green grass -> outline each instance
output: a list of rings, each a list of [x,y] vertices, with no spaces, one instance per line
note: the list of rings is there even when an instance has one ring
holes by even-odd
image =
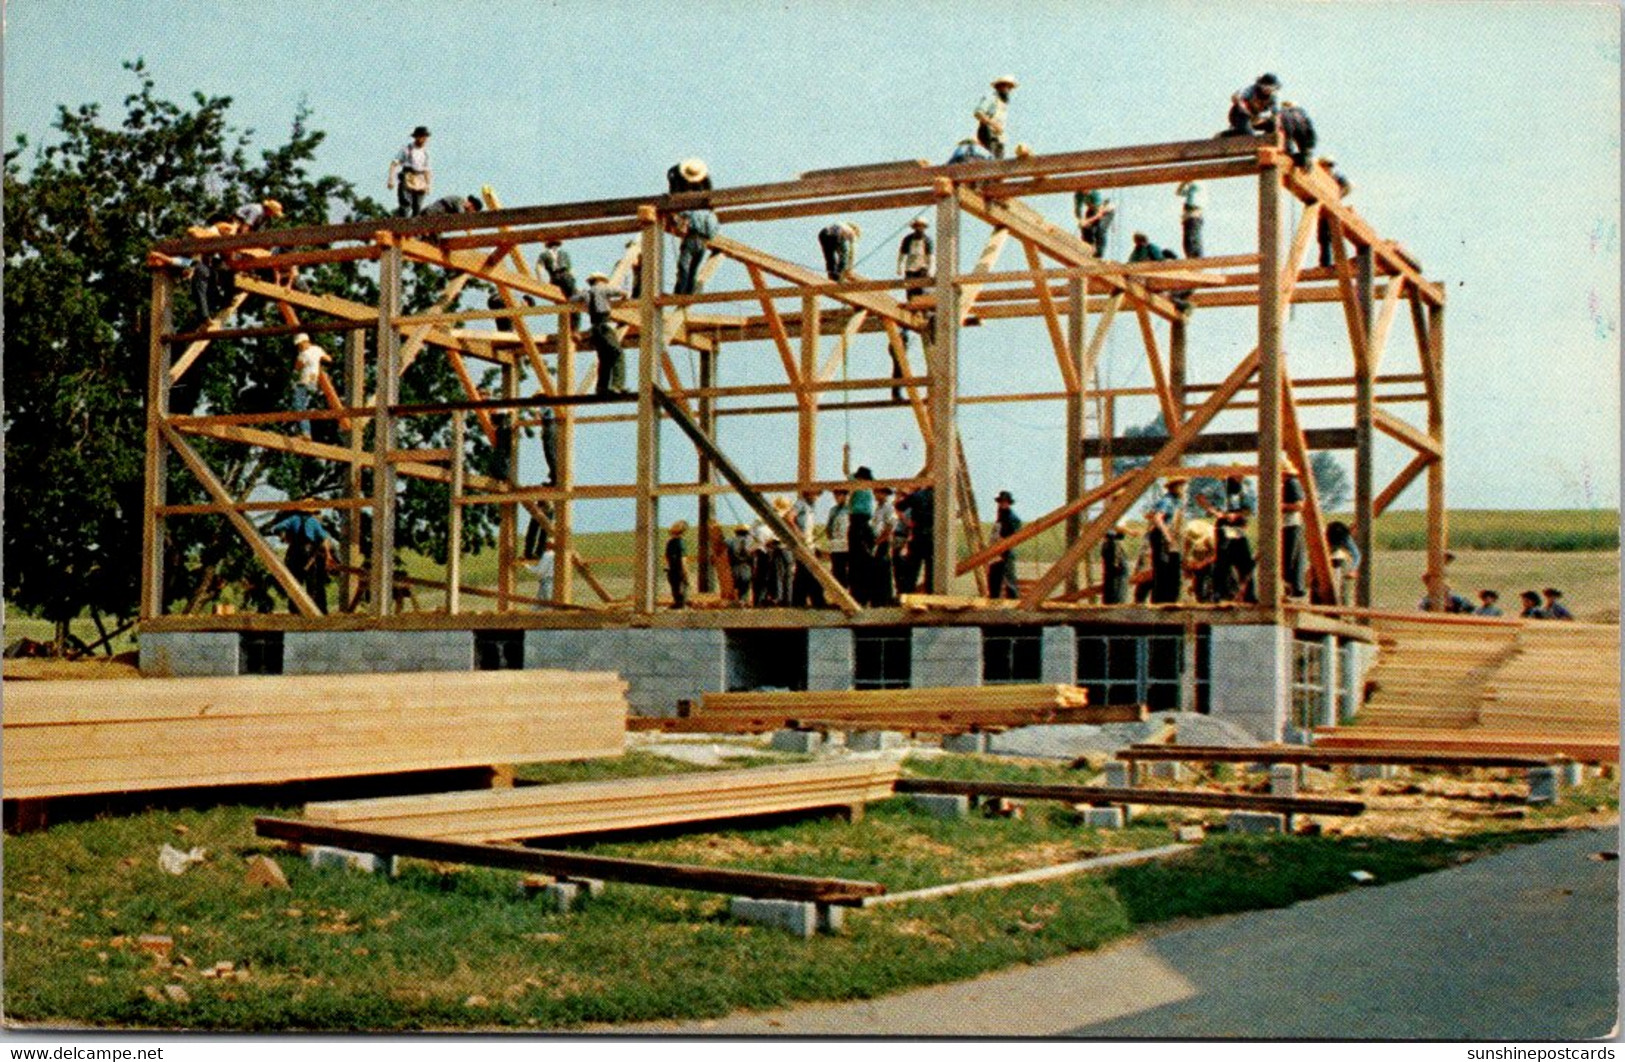
[[[1618,550],[1619,546],[1619,510],[1451,510],[1448,515],[1449,542],[1453,551],[1582,552]],[[1427,544],[1425,511],[1389,511],[1377,520],[1375,539],[1378,550],[1424,550]]]
[[[312,868],[252,835],[251,817],[297,809],[236,807],[149,813],[55,827],[5,842],[5,1009],[12,1021],[244,1030],[329,1030],[503,1027],[520,1030],[659,1019],[695,1019],[810,1000],[866,998],[1092,948],[1166,920],[1277,906],[1351,887],[1350,871],[1362,868],[1385,883],[1448,866],[1461,856],[1534,839],[1570,812],[1614,803],[1612,783],[1595,782],[1528,820],[1533,829],[1492,831],[1452,840],[1407,841],[1379,838],[1215,836],[1193,853],[1170,861],[1038,884],[851,913],[845,934],[804,942],[769,928],[730,922],[722,896],[612,885],[603,896],[573,915],[558,915],[518,896],[515,873],[408,862],[397,880]],[[594,846],[592,850],[880,880],[895,890],[1168,841],[1168,830],[1153,820],[1113,834],[1080,828],[1070,808],[1033,803],[1027,819],[938,820],[896,799],[878,803],[861,823],[814,819]],[[1078,777],[1064,770],[949,757],[919,764],[921,773],[1004,774],[1035,780]],[[292,892],[262,891],[242,884],[243,859],[258,852],[275,854],[292,884]],[[209,859],[178,878],[160,872],[155,855],[164,842],[207,848]],[[169,934],[190,966],[159,966],[134,945],[144,933]],[[199,973],[223,960],[249,972],[246,980],[204,979]],[[548,768],[560,779],[605,776],[595,768]],[[181,1004],[149,998],[173,983],[191,997]],[[641,757],[620,769],[650,767]]]

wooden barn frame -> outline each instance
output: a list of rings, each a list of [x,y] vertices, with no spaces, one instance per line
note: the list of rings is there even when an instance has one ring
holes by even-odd
[[[495,590],[462,586],[460,549],[451,550],[443,615],[410,617],[414,623],[462,626],[720,625],[714,611],[660,610],[661,500],[695,498],[702,544],[714,522],[714,497],[734,493],[791,546],[842,612],[724,610],[734,626],[894,622],[898,609],[862,609],[768,503],[770,493],[853,485],[819,475],[816,458],[820,413],[894,407],[911,410],[927,456],[920,477],[893,481],[934,487],[934,594],[951,594],[955,575],[980,574],[1002,550],[1064,524],[1064,555],[1024,585],[1016,616],[1076,607],[1147,624],[1189,610],[1089,605],[1078,572],[1089,552],[1156,480],[1194,454],[1243,454],[1231,469],[1258,477],[1258,605],[1211,610],[1211,622],[1314,623],[1316,611],[1284,599],[1280,577],[1281,471],[1284,459],[1305,470],[1314,449],[1353,451],[1355,539],[1366,559],[1349,615],[1370,604],[1373,519],[1426,471],[1431,599],[1442,602],[1445,545],[1443,377],[1445,290],[1346,203],[1323,168],[1300,170],[1271,142],[1239,136],[939,166],[910,161],[812,172],[789,182],[505,210],[489,194],[487,211],[160,242],[153,257],[142,600],[144,630],[394,627],[394,505],[400,477],[423,477],[450,485],[449,531],[456,544],[463,505],[499,506],[499,578]],[[1024,203],[1026,196],[1176,183],[1188,180],[1254,182],[1257,195],[1257,245],[1253,253],[1133,264],[1098,259],[1075,234]],[[956,420],[961,403],[1051,400],[1065,405],[1065,502],[1001,543],[984,543]],[[302,332],[342,333],[345,395],[326,384],[328,408],[308,412],[172,415],[168,393],[215,340]],[[924,295],[902,296],[922,281],[827,278],[740,240],[752,223],[933,207],[937,269]],[[639,268],[641,293],[614,310],[636,369],[636,392],[620,398],[593,395],[562,290],[535,275],[525,261],[545,240],[635,236],[613,279]],[[298,616],[163,615],[165,520],[200,513],[231,520],[293,603]],[[1047,393],[965,395],[958,388],[960,328],[1026,316],[1045,323],[1060,385]],[[248,517],[256,511],[290,509],[340,511],[350,602],[366,586],[364,609],[325,617]],[[265,501],[232,497],[188,441],[196,436],[266,447],[348,467],[343,497]],[[615,602],[573,545],[572,504],[598,498],[629,498],[636,505],[632,597]],[[723,224],[703,273],[729,261],[742,267],[750,286],[673,297],[662,273],[670,216],[702,205],[717,211]],[[480,476],[464,468],[466,431],[497,437],[500,420],[531,424],[544,406],[557,412],[557,483],[520,483],[517,444],[506,476]],[[715,439],[719,416],[792,412],[798,420],[795,478],[752,483]],[[1282,328],[1289,305],[1338,303],[1346,324],[1352,371],[1335,377],[1292,379],[1283,358]],[[170,255],[222,254],[236,270],[234,305],[196,331],[174,330]],[[1194,309],[1256,307],[1256,342],[1217,380],[1189,379],[1185,337]],[[596,420],[634,423],[633,474],[617,485],[574,482],[576,428]],[[297,290],[277,280],[291,267],[338,260],[376,261],[382,294],[376,307]],[[549,524],[558,562],[551,608],[515,591],[520,510]],[[1152,387],[1099,389],[1095,371],[1109,328],[1131,317],[1145,347]],[[445,357],[464,383],[467,400],[430,406],[400,404],[397,381],[417,357]],[[723,344],[767,344],[784,369],[781,383],[719,387],[716,356]],[[1308,474],[1303,476],[1312,606],[1337,605],[1322,512]],[[849,344],[859,333],[884,333],[903,378],[835,378]],[[1128,396],[1154,397],[1170,430],[1165,440],[1115,436],[1111,404]],[[403,314],[402,270],[413,261],[444,271],[445,287],[430,313]],[[400,450],[395,427],[407,417],[451,416],[454,444],[445,450]],[[659,460],[661,422],[671,422],[696,448],[694,479],[663,483]],[[1419,369],[1382,373],[1386,343],[1402,303],[1410,310]],[[1414,458],[1380,491],[1374,480],[1375,431],[1414,449]],[[171,505],[164,494],[169,460],[181,460],[209,495],[206,505]],[[267,328],[227,328],[232,310],[254,296],[275,301],[286,324]],[[961,219],[970,215],[993,228],[972,269],[962,271]],[[494,284],[502,308],[452,312],[465,284]],[[1205,433],[1222,410],[1256,408],[1256,432]],[[1348,407],[1346,427],[1305,429],[1299,411],[1310,406]],[[276,430],[317,417],[338,421],[337,445]],[[1335,238],[1332,268],[1303,267],[1323,218]],[[481,395],[468,368],[470,359],[501,367],[501,395]],[[1111,456],[1148,456],[1143,468],[1113,477]],[[696,351],[699,371],[685,380],[671,348]],[[1414,425],[1389,411],[1405,403],[1425,406],[1425,424]],[[468,593],[495,597],[495,612],[466,612]],[[363,393],[365,358],[376,359],[376,394]],[[1305,204],[1296,228],[1288,232],[1287,196]],[[1019,248],[1016,269],[996,268],[1006,244]],[[370,548],[362,545],[359,512],[373,513]],[[464,329],[465,322],[496,319],[498,331]]]

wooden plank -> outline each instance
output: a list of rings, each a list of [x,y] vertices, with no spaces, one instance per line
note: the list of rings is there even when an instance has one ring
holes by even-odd
[[[1146,457],[1155,454],[1165,442],[1167,436],[1120,436],[1110,439],[1091,438],[1085,441],[1082,453],[1085,458],[1096,458],[1107,452],[1114,457]],[[1245,432],[1206,433],[1193,439],[1185,451],[1185,455],[1255,453],[1258,448],[1257,432]],[[1356,446],[1356,431],[1350,428],[1305,429],[1307,445],[1313,450],[1349,450]],[[1294,387],[1301,389],[1302,381],[1294,381]],[[1207,475],[1201,468],[1192,470]]]
[[[1399,278],[1386,285],[1381,305],[1366,345],[1366,351],[1370,364],[1370,370],[1374,375],[1378,372],[1401,295],[1405,291],[1406,284],[1403,278]]]
[[[1503,753],[1446,752],[1421,748],[1398,748],[1382,752],[1345,748],[1324,748],[1296,745],[1266,745],[1237,747],[1137,744],[1116,752],[1116,758],[1130,762],[1183,762],[1336,765],[1355,764],[1385,764],[1447,768],[1524,768],[1553,764],[1557,758],[1550,756]]]
[[[1355,542],[1362,558],[1373,558],[1375,547],[1375,474],[1373,424],[1374,390],[1378,377],[1371,367],[1369,329],[1374,278],[1372,255],[1368,247],[1359,253],[1357,277],[1352,277],[1343,242],[1341,223],[1333,217],[1334,250],[1345,317],[1354,354],[1356,451],[1354,463],[1354,527]],[[1366,607],[1371,606],[1374,583],[1374,565],[1368,561],[1359,566],[1354,604]]]
[[[1157,789],[965,780],[902,778],[897,783],[896,792],[972,796],[1000,796],[1015,799],[1052,800],[1073,804],[1108,805],[1144,805],[1231,809],[1332,816],[1351,816],[1361,814],[1367,806],[1361,801],[1330,798],[1265,796],[1209,790]]]
[[[1182,420],[1181,412],[1171,392],[1148,309],[1143,303],[1136,303],[1135,309],[1155,391],[1165,424],[1171,432]]]
[[[1412,459],[1379,494],[1373,502],[1373,519],[1383,513],[1412,482],[1436,460],[1432,455],[1423,453]]]
[[[1307,551],[1310,599],[1315,603],[1329,604],[1337,601],[1337,589],[1334,584],[1333,571],[1325,525],[1313,472],[1309,447],[1297,412],[1298,406],[1287,370],[1283,364],[1281,369],[1283,437],[1285,451],[1299,471],[1299,479],[1303,492],[1302,527]]]
[[[640,253],[640,296],[637,309],[640,340],[637,373],[637,425],[635,463],[636,486],[632,601],[634,612],[651,613],[657,606],[658,585],[656,549],[659,522],[658,499],[653,490],[659,485],[660,445],[655,373],[666,345],[660,310],[655,301],[663,286],[664,233],[653,211],[640,211],[639,218],[643,224]],[[675,401],[671,407],[686,418],[686,411]]]
[[[1020,545],[1130,485],[1136,474],[1131,471],[1121,475],[1036,519],[1025,523],[1021,529],[1014,534],[991,543],[959,562],[956,574],[963,574],[985,565],[1001,556],[1007,551]]]
[[[1058,311],[1047,284],[1039,284],[1036,289],[1043,312],[1043,316],[1066,391],[1070,393],[1079,393],[1082,389],[1082,382],[1073,363],[1071,351],[1061,325]],[[1038,252],[1032,243],[1022,240],[1022,246],[1030,265],[1035,271],[1041,268]]]
[[[932,584],[924,589],[934,593],[951,593],[958,551],[955,504],[958,480],[957,417],[959,320],[961,294],[957,283],[960,261],[961,199],[940,186],[936,212],[935,294],[937,306],[936,321],[925,349],[927,375],[932,378],[927,397],[932,437],[928,452],[928,470],[934,496],[931,570]]]
[[[1439,458],[1443,457],[1443,445],[1427,433],[1392,415],[1381,409],[1372,409],[1372,424],[1384,433],[1401,442],[1420,453]]]
[[[994,227],[970,274],[964,276],[957,281],[960,290],[959,321],[962,326],[973,313],[977,302],[986,287],[985,277],[991,277],[995,265],[1010,235],[1009,230],[1001,227]],[[1033,269],[1040,269],[1035,263]],[[1029,261],[1033,260],[1029,253]]]
[[[818,367],[819,341],[817,298],[809,296],[803,301],[802,318],[804,324],[801,334],[801,362],[799,370],[788,356],[788,344],[785,351],[787,376],[796,389],[797,403],[799,407],[797,441],[797,477],[802,493],[809,489],[809,484],[816,478],[817,436],[817,407],[815,395],[806,389],[805,384],[813,379]],[[760,273],[751,266],[753,280],[759,279]]]
[[[563,836],[603,835],[623,831],[831,807],[855,807],[890,797],[901,766],[897,761],[869,759],[796,764],[721,771],[436,794],[308,803],[304,811],[307,820],[344,827],[475,843]]]
[[[1281,179],[1278,167],[1261,168],[1259,177],[1257,237],[1260,253],[1258,319],[1259,371],[1257,424],[1259,433],[1257,511],[1258,521],[1254,586],[1259,604],[1272,613],[1280,609],[1284,597],[1281,541],[1282,509],[1281,457],[1283,436],[1281,414],[1282,327],[1285,309],[1281,281]]]
[[[224,514],[284,591],[300,614],[307,616],[319,615],[320,611],[296,576],[287,568],[282,559],[265,541],[258,529],[241,513],[230,507],[235,500],[202,459],[182,437],[168,424],[160,422],[159,426],[168,445],[181,459],[216,504],[225,507]]]
[[[747,265],[754,265],[762,271],[799,285],[818,285],[822,279],[821,275],[806,267],[782,259],[730,238],[719,236],[710,241],[711,249]],[[919,314],[905,309],[893,297],[880,293],[847,291],[830,295],[834,299],[916,330],[922,327],[922,320]]]
[[[182,355],[169,369],[169,378],[172,383],[179,380],[208,347],[209,339],[199,339],[190,343]],[[247,293],[241,293],[234,296],[231,302],[222,310],[206,322],[204,329],[211,332],[219,329],[233,316],[238,312],[247,298]]]
[[[163,334],[172,328],[174,280],[165,270],[155,270],[151,277],[150,294],[143,495],[141,574],[139,613],[143,621],[163,615],[165,607],[164,593],[165,523],[157,511],[167,500],[167,454],[162,428],[169,415],[170,376],[168,372],[169,346],[162,339]]]
[[[802,539],[766,500],[764,496],[751,485],[732,462],[683,410],[658,390],[654,388],[653,397],[666,413],[710,461],[715,469],[730,484],[743,500],[821,584],[830,600],[848,614],[859,612],[858,604]]]
[[[864,897],[885,894],[885,887],[877,883],[829,878],[815,878],[687,864],[666,863],[545,850],[516,845],[473,844],[416,837],[398,837],[385,834],[261,816],[254,821],[259,836],[305,844],[319,844],[404,857],[660,887],[860,907]]]

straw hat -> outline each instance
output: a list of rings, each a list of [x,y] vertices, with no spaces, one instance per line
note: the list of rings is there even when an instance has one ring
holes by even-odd
[[[860,223],[854,222],[845,222],[846,227],[852,231],[853,239],[855,241],[860,240],[862,231]]]
[[[911,227],[923,230],[923,229],[927,228],[929,223],[922,217],[917,217],[910,222]]]
[[[588,278],[589,284],[602,281],[607,283],[609,279],[608,275],[600,271],[591,273]]]
[[[991,86],[996,88],[1002,85],[1007,85],[1013,89],[1019,87],[1019,83],[1013,75],[1005,74],[996,78],[991,82]]]
[[[679,165],[679,171],[683,178],[691,183],[705,180],[708,175],[708,168],[705,162],[698,158],[690,158],[682,161]]]
[[[297,347],[309,346],[312,342],[311,337],[305,333],[300,333],[294,336],[294,342]]]
[[[672,536],[678,536],[686,533],[689,527],[688,523],[684,520],[678,520],[672,524],[669,530]]]
[[[1182,485],[1188,483],[1190,479],[1189,475],[1178,474],[1165,477],[1164,486]]]
[[[284,209],[282,204],[278,201],[274,199],[265,199],[261,204],[272,217],[279,218],[284,217]]]
[[[777,496],[772,499],[772,506],[778,513],[783,514],[792,508],[792,503],[787,497],[781,496]]]

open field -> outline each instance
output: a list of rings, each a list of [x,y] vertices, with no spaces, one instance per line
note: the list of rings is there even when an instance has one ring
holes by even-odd
[[[846,933],[803,942],[774,929],[731,922],[720,896],[615,885],[577,914],[559,915],[519,896],[515,873],[410,862],[396,881],[342,871],[317,871],[251,832],[255,814],[296,814],[298,809],[269,807],[150,811],[7,838],[5,1012],[12,1022],[215,1029],[545,1029],[662,1018],[698,1018],[807,1000],[864,998],[1090,948],[1172,919],[1279,906],[1351,887],[1355,868],[1393,882],[1544,835],[1543,830],[1606,818],[1618,808],[1615,783],[1598,781],[1521,820],[1485,814],[1461,818],[1454,836],[1424,837],[1389,829],[1373,835],[1247,837],[1215,835],[1195,851],[1169,861],[1045,883],[848,913]],[[1030,804],[1027,819],[939,820],[898,797],[873,806],[861,822],[808,818],[594,845],[590,850],[761,869],[870,878],[898,889],[1170,842],[1170,823],[1203,819],[1202,812],[1144,816],[1126,831],[1081,829],[1076,812],[1057,804]],[[1060,767],[946,757],[919,766],[934,775],[1081,781]],[[635,753],[622,762],[540,768],[560,778],[669,770],[670,762]],[[293,891],[263,891],[241,882],[246,856],[271,853],[286,870]],[[177,878],[158,870],[155,854],[163,843],[206,848],[207,860]],[[175,952],[165,961],[141,950],[142,934],[171,935]],[[203,977],[223,961],[235,965],[229,977]]]

